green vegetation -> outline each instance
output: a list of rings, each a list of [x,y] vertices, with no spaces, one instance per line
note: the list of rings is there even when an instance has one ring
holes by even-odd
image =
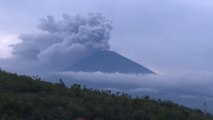
[[[111,93],[111,91],[104,91],[89,89],[81,86],[77,84],[72,85],[70,88],[66,88],[62,80],[55,84],[43,81],[37,77],[19,76],[15,74],[0,71],[0,120],[74,120],[79,117],[85,118],[87,120],[213,120],[213,117],[209,114],[205,116],[200,110],[195,110],[184,107],[169,101],[153,100],[146,96],[139,98],[132,98],[128,95],[123,93]]]

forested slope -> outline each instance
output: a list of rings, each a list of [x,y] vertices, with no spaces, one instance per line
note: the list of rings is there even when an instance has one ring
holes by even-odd
[[[52,83],[46,82],[37,77],[21,76],[3,71],[0,71],[0,120],[74,120],[79,117],[83,118],[87,120],[213,120],[213,117],[210,115],[204,115],[200,110],[190,109],[179,105],[169,101],[153,100],[147,96],[134,98],[126,94],[122,93],[111,93],[111,91],[104,91],[89,89],[85,87],[75,84],[70,87],[65,86],[62,80],[57,83]]]

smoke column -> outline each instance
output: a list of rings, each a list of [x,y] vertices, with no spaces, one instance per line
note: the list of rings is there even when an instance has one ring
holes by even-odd
[[[75,63],[80,60],[92,53],[96,51],[103,50],[107,50],[111,48],[108,42],[110,38],[110,33],[112,29],[112,21],[105,18],[102,14],[96,13],[91,13],[86,16],[82,16],[78,15],[74,16],[67,15],[63,15],[63,19],[59,21],[56,21],[53,16],[49,16],[45,19],[41,19],[41,23],[37,26],[41,31],[41,33],[33,34],[23,34],[19,37],[23,42],[13,45],[12,46],[13,50],[13,54],[17,58],[22,59],[23,62],[28,61],[32,61],[38,64],[41,64],[52,69],[58,70],[68,66]]]

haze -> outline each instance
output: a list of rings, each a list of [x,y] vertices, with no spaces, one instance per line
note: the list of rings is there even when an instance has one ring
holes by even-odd
[[[44,33],[36,27],[40,24],[40,19],[44,18],[48,15],[53,16],[57,21],[62,19],[63,14],[87,16],[90,13],[99,13],[108,19],[102,23],[107,23],[112,20],[113,31],[110,27],[105,26],[103,29],[111,33],[111,37],[105,36],[110,46],[110,49],[143,65],[158,73],[159,76],[146,77],[134,75],[125,75],[117,73],[112,74],[96,73],[80,73],[74,74],[60,73],[67,76],[71,75],[77,78],[82,79],[89,78],[96,82],[101,82],[95,78],[109,78],[108,82],[112,83],[117,80],[116,84],[123,82],[119,79],[125,79],[125,83],[138,84],[140,85],[128,91],[132,91],[154,93],[163,91],[172,89],[180,97],[199,101],[201,105],[203,100],[212,101],[213,95],[212,83],[213,57],[211,53],[213,50],[213,28],[213,2],[210,0],[155,0],[101,0],[44,0],[31,1],[25,0],[18,1],[8,0],[0,0],[0,58],[0,66],[9,71],[25,74],[37,74],[45,76],[39,67],[43,65],[34,61],[30,61],[24,57],[17,59],[14,53],[18,52],[10,45],[20,43],[23,39],[23,34],[32,35]],[[30,71],[27,70],[31,68],[37,68]],[[135,80],[129,81],[125,78],[133,79]],[[28,55],[33,53],[28,51]],[[143,78],[143,81],[137,82]],[[144,79],[146,82],[144,86]],[[183,82],[184,85],[182,90]]]

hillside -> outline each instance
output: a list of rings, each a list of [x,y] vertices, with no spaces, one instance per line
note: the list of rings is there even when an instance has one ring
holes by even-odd
[[[21,76],[3,71],[0,71],[0,119],[3,120],[74,120],[79,117],[84,118],[88,120],[213,120],[213,116],[209,115],[209,114],[205,117],[203,113],[199,110],[195,109],[190,109],[171,102],[169,101],[153,100],[146,96],[142,97],[132,98],[128,95],[123,93],[111,93],[111,91],[104,91],[89,89],[81,86],[77,84],[72,85],[70,88],[66,88],[62,80],[55,84],[43,81],[40,78],[36,77]]]

